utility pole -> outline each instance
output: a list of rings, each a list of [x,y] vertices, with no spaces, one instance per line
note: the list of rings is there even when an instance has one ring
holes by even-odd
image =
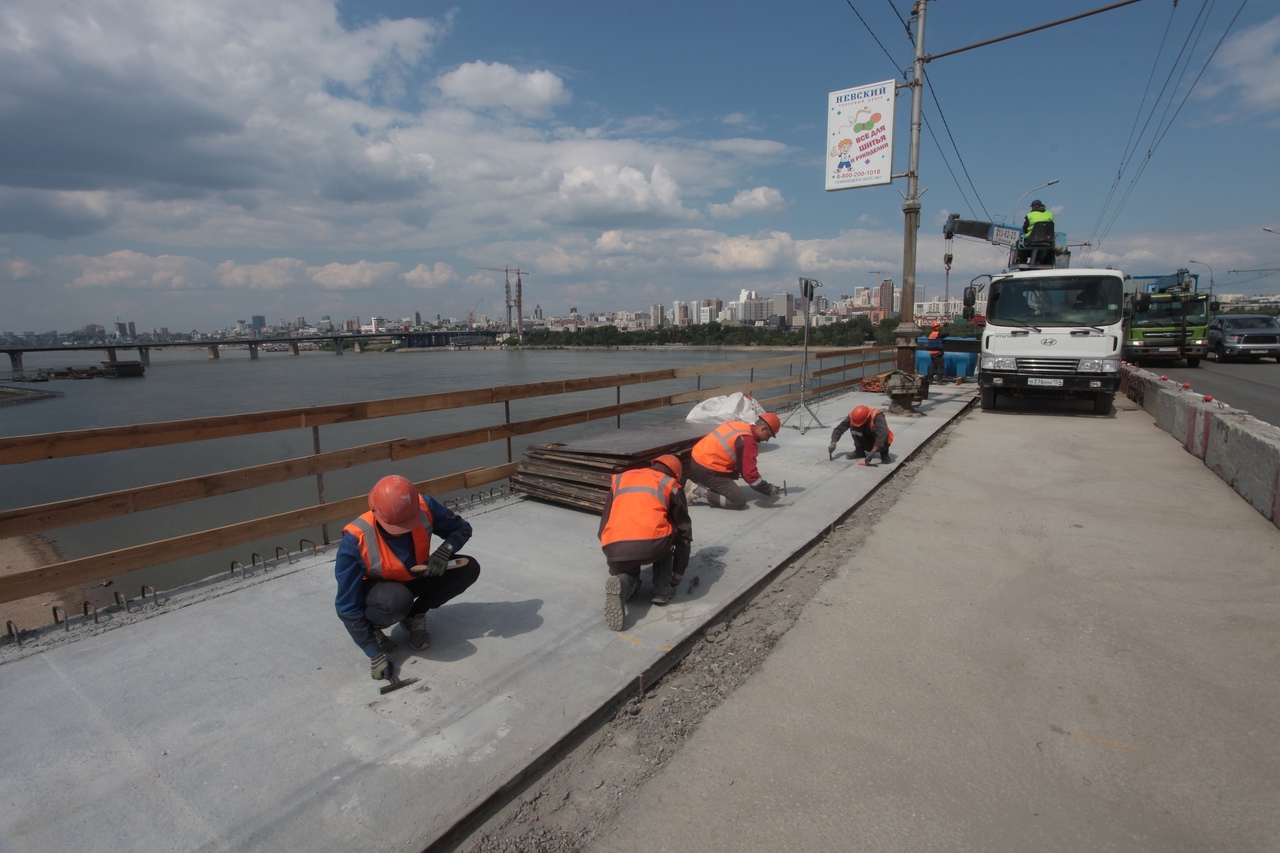
[[[897,329],[899,348],[899,368],[909,373],[915,373],[915,351],[920,330],[916,325],[914,316],[917,240],[920,221],[919,182],[919,160],[922,119],[922,107],[926,0],[915,0],[913,14],[917,23],[912,79],[909,85],[912,91],[912,105],[907,192],[902,209],[904,213],[904,233],[902,287],[902,320]]]

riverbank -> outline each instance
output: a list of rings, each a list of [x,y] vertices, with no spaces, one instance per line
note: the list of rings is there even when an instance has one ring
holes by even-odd
[[[0,604],[0,615],[7,621],[12,621],[21,629],[36,628],[52,622],[52,607],[59,606],[69,613],[82,602],[80,591],[74,587],[59,591]],[[64,559],[53,541],[38,535],[29,535],[0,540],[0,577],[11,575],[59,562]]]

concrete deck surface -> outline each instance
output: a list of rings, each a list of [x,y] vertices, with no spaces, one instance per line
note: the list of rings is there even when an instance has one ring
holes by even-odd
[[[970,402],[972,389],[942,388],[920,407],[925,418],[892,418],[895,464],[866,469],[847,459],[827,460],[830,428],[856,404],[884,405],[884,395],[856,393],[822,402],[786,418],[782,435],[762,451],[759,468],[769,480],[787,482],[787,497],[755,501],[743,513],[694,507],[694,555],[687,576],[700,584],[667,608],[635,607],[622,633],[609,632],[602,620],[604,564],[595,535],[599,517],[530,500],[510,500],[464,513],[476,530],[466,549],[484,568],[477,585],[431,617],[434,646],[424,653],[398,652],[401,675],[421,682],[383,697],[333,610],[332,549],[259,568],[251,577],[166,595],[131,614],[105,613],[101,627],[77,618],[72,632],[48,631],[17,649],[10,641],[0,649],[0,693],[4,698],[4,736],[0,743],[0,851],[95,850],[421,850],[546,753],[830,525]]]
[[[1112,418],[1064,417],[1055,403],[974,413],[959,423],[858,550],[812,600],[753,677],[710,713],[672,759],[636,793],[622,814],[589,849],[594,852],[753,851],[1280,851],[1280,532],[1133,403],[1121,397]]]

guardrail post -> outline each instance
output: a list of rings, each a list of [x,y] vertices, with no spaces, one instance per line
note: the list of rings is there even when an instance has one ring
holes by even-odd
[[[509,426],[511,423],[510,400],[504,402],[504,424]],[[506,439],[507,463],[509,464],[513,461],[512,448],[512,439],[509,435]]]
[[[318,498],[318,503],[322,505],[326,502],[325,495],[323,473],[319,472],[315,475],[316,479]],[[312,426],[313,448],[313,453],[318,456],[321,452],[321,448],[319,430],[318,426]],[[327,522],[322,522],[321,526],[322,540],[326,545],[330,542]]]
[[[9,636],[13,637],[19,647],[21,647],[22,643],[20,635],[20,630],[16,624],[16,623],[11,620],[7,620],[7,631]]]

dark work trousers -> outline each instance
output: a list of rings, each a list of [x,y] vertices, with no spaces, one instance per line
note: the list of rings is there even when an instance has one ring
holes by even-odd
[[[425,576],[406,582],[364,579],[365,617],[373,627],[383,629],[412,616],[440,607],[467,589],[479,578],[480,566],[476,558],[468,557],[468,565],[447,571],[440,577]],[[459,553],[453,559],[464,557]]]
[[[869,433],[864,436],[862,433],[855,431],[851,433],[854,441],[855,451],[852,458],[862,458],[870,454],[875,444],[875,438],[874,433]],[[889,449],[887,446],[880,451],[882,461],[887,464],[890,460]]]
[[[712,507],[723,507],[733,509],[745,509],[747,502],[745,495],[734,477],[706,468],[695,460],[691,460],[690,479],[707,490],[707,500]]]
[[[930,353],[931,365],[931,377],[940,380],[944,378],[945,373],[944,366],[944,353],[940,351],[935,353]]]
[[[654,586],[658,586],[660,581],[670,582],[674,561],[674,540],[676,533],[659,540],[655,540],[655,547],[650,555],[642,555],[640,559],[620,560],[607,560],[609,575],[627,574],[638,578],[643,566],[652,564]]]

